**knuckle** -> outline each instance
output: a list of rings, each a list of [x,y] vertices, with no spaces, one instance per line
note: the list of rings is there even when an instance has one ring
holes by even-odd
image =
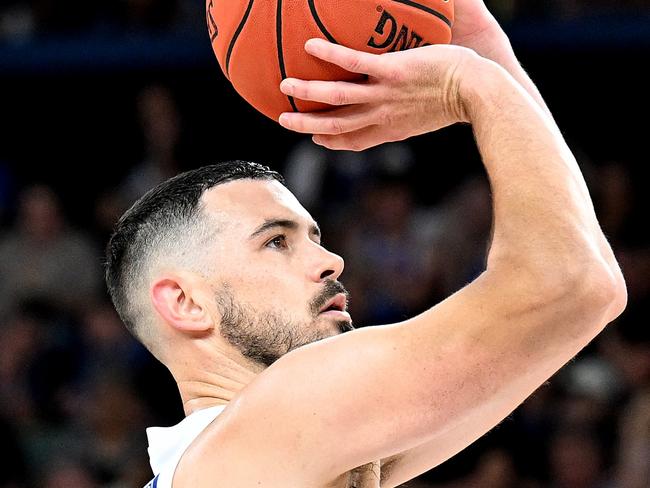
[[[341,89],[340,88],[335,90],[332,93],[330,102],[334,105],[344,105],[348,103],[348,97],[346,93]]]
[[[350,54],[347,58],[346,63],[346,67],[349,71],[356,72],[360,70],[362,65],[362,64],[361,60],[359,56],[355,54]]]
[[[337,119],[332,119],[329,124],[329,128],[332,134],[341,134],[344,132],[344,128],[341,121]]]
[[[386,74],[386,78],[390,84],[398,84],[402,82],[404,78],[404,72],[396,67],[387,67],[385,70]]]

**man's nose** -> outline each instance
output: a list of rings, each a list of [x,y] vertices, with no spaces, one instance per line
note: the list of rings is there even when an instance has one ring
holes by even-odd
[[[319,248],[319,259],[312,273],[312,280],[319,282],[328,279],[336,281],[342,273],[344,268],[344,261],[342,257],[321,247]]]

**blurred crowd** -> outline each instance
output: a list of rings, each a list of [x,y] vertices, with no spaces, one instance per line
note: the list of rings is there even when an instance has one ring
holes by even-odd
[[[35,37],[87,34],[106,34],[139,31],[149,31],[153,32],[177,28],[194,23],[201,18],[203,7],[196,8],[196,2],[189,0],[101,0],[93,2],[86,2],[79,0],[4,0],[0,6],[0,40],[22,40]]]
[[[124,171],[118,184],[104,189],[87,202],[90,218],[73,217],[62,191],[48,183],[28,181],[0,154],[0,429],[0,488],[130,488],[142,486],[150,479],[144,428],[151,425],[169,425],[181,420],[183,413],[176,388],[168,372],[129,336],[106,297],[102,275],[103,249],[115,221],[136,199],[154,185],[187,168],[182,154],[184,121],[173,93],[163,85],[150,85],[132,100],[142,143],[138,161]],[[643,162],[612,159],[594,161],[577,151],[602,225],[622,266],[629,290],[629,309],[577,357],[488,435],[452,460],[406,485],[412,488],[650,488],[650,278],[650,239],[644,205],[644,185],[630,168]],[[281,166],[289,186],[320,223],[326,246],[346,258],[346,269],[342,280],[351,293],[350,311],[357,327],[398,321],[425,310],[471,281],[484,269],[491,226],[490,187],[483,173],[472,174],[432,196],[421,155],[406,143],[389,144],[363,153],[327,152],[306,141],[295,146]],[[3,0],[0,6],[0,42],[18,42],[45,37],[109,35],[203,27],[202,6],[195,0]],[[649,0],[485,0],[502,22],[533,18],[569,20],[587,16],[650,12]]]
[[[95,208],[91,221],[72,224],[58,192],[48,185],[17,181],[9,164],[0,163],[0,423],[1,488],[138,487],[150,479],[144,432],[145,426],[173,424],[183,417],[180,401],[171,377],[125,330],[106,298],[102,280],[102,250],[115,220],[147,189],[177,173],[181,167],[178,154],[183,121],[173,94],[165,86],[147,86],[134,101],[144,149],[141,161],[125,172],[121,182],[87,203]],[[639,182],[632,178],[628,165],[616,160],[592,162],[585,157],[581,160],[603,228],[624,267],[631,302],[624,315],[490,434],[456,458],[407,485],[412,487],[477,488],[646,488],[650,485],[650,336],[648,322],[650,283],[650,247]],[[357,326],[398,321],[423,311],[468,283],[484,269],[492,218],[489,183],[481,173],[467,176],[456,186],[432,199],[422,181],[414,181],[420,161],[408,143],[388,144],[363,153],[329,152],[306,141],[293,148],[282,168],[289,186],[323,226],[324,244],[347,259],[343,280],[352,295],[350,309]]]
[[[202,8],[197,8],[197,0],[102,0],[94,2],[85,2],[81,0],[4,0],[0,6],[0,40],[22,40],[39,36],[115,33],[137,30],[158,31],[190,25],[198,25],[202,20]],[[570,19],[582,16],[607,15],[614,13],[635,13],[650,11],[648,0],[486,0],[489,6],[503,22],[529,17],[540,18]]]

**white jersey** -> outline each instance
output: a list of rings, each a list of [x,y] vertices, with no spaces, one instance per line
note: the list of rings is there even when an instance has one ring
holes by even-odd
[[[172,488],[173,475],[180,460],[185,451],[198,436],[224,409],[226,405],[221,405],[197,411],[189,415],[178,424],[171,427],[151,427],[146,430],[149,444],[148,451],[152,470],[155,476],[144,488]]]

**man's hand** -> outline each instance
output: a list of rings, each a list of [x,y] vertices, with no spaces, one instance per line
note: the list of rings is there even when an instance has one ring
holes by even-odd
[[[452,28],[452,37],[451,44],[472,49],[480,55],[497,62],[504,53],[510,53],[509,41],[496,20],[486,7],[483,0],[454,0],[454,24]]]
[[[378,55],[357,51],[319,39],[310,39],[304,47],[310,54],[352,72],[366,75],[367,79],[360,82],[322,81],[307,81],[290,78],[283,80],[280,86],[283,93],[304,100],[323,102],[340,107],[325,112],[307,113],[283,113],[278,121],[285,127],[298,132],[315,134],[314,141],[331,149],[362,150],[386,142],[402,140],[412,136],[434,131],[461,121],[469,121],[463,96],[463,82],[468,71],[480,58],[471,50],[456,46],[436,45],[401,52]]]

